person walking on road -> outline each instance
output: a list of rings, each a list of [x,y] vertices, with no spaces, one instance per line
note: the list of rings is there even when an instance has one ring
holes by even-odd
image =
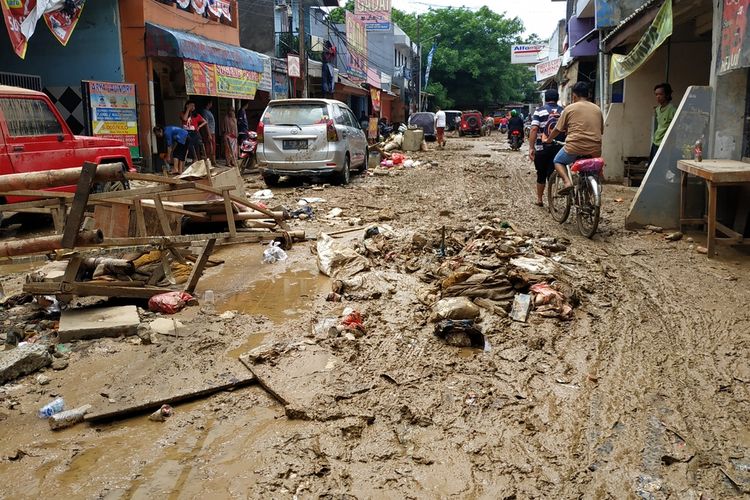
[[[566,107],[560,117],[554,129],[544,142],[549,145],[561,134],[566,134],[565,144],[556,155],[554,159],[555,169],[560,177],[564,182],[564,187],[559,190],[558,195],[567,195],[573,188],[573,184],[567,173],[566,165],[573,164],[579,157],[601,157],[602,139],[604,125],[603,116],[599,107],[589,100],[590,85],[585,82],[577,82],[572,89],[573,103]]]
[[[445,130],[447,122],[445,112],[441,110],[441,108],[437,106],[435,116],[435,125],[438,147],[440,148],[444,148],[446,144],[445,137]]]
[[[534,164],[537,175],[536,186],[537,206],[543,207],[543,196],[547,181],[549,177],[555,169],[554,158],[562,147],[554,144],[543,144],[546,137],[555,127],[563,111],[563,107],[557,104],[559,97],[558,90],[551,89],[544,92],[544,105],[536,109],[532,117],[529,139],[529,158]]]
[[[654,109],[654,119],[655,125],[649,159],[649,165],[652,163],[668,129],[676,113],[677,109],[672,103],[672,89],[670,83],[659,83],[654,88],[654,94],[658,105]]]

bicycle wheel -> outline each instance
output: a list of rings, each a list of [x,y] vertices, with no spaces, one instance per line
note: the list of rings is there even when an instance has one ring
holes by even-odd
[[[600,197],[598,191],[598,181],[592,176],[587,176],[581,184],[579,193],[580,199],[580,205],[577,209],[577,223],[580,233],[587,238],[592,238],[596,232],[600,219]]]
[[[566,195],[558,195],[558,191],[564,187],[564,182],[556,172],[553,172],[548,180],[548,207],[553,219],[560,223],[564,223],[568,218],[570,213],[572,201],[572,194],[570,193]]]

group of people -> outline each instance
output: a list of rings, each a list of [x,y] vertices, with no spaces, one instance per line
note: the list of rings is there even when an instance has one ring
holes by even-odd
[[[166,146],[165,161],[167,165],[172,164],[170,174],[177,175],[182,174],[188,154],[195,160],[208,159],[215,165],[217,148],[216,139],[217,131],[215,118],[212,111],[213,104],[212,100],[207,100],[200,111],[197,110],[195,101],[189,100],[185,104],[182,112],[179,116],[181,126],[155,126],[153,132],[158,139],[164,139]],[[236,112],[231,106],[224,117],[222,133],[224,150],[224,156],[229,166],[237,166],[238,144],[247,137],[249,130],[247,111],[249,101],[244,101]]]

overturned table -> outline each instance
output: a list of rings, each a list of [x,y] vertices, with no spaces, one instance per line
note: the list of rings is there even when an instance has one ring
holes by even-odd
[[[744,235],[722,224],[717,221],[717,188],[721,186],[742,185],[750,185],[750,163],[731,160],[705,160],[701,162],[693,160],[682,160],[677,163],[681,174],[680,225],[707,225],[707,248],[709,257],[713,257],[716,252],[716,245],[720,243],[733,245],[737,244],[750,243],[750,239],[745,239]],[[688,175],[694,175],[705,180],[707,185],[708,197],[707,215],[700,218],[686,218],[686,200]],[[743,223],[734,224],[741,232],[744,228],[750,206],[740,203],[737,213]],[[727,237],[716,238],[717,230]]]

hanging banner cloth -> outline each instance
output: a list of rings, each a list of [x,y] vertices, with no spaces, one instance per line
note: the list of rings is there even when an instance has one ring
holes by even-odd
[[[34,33],[39,20],[44,18],[48,27],[61,44],[66,45],[69,40],[81,14],[86,0],[0,0],[0,5],[11,43],[16,54],[21,58],[25,58],[29,40]]]
[[[613,54],[611,57],[610,78],[610,82],[614,83],[624,79],[635,71],[652,56],[655,51],[672,35],[673,29],[673,23],[672,0],[665,0],[652,23],[646,32],[631,51],[626,55]]]

